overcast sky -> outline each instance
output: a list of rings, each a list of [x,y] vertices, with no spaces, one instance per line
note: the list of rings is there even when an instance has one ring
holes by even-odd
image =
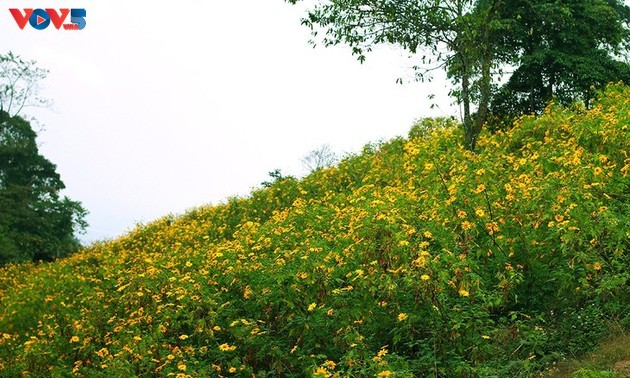
[[[309,151],[327,143],[339,154],[359,151],[364,144],[406,134],[416,117],[453,114],[444,79],[439,77],[431,84],[412,83],[401,86],[395,83],[396,77],[412,78],[411,63],[400,50],[389,47],[379,49],[361,66],[346,48],[313,48],[308,45],[309,31],[299,23],[304,10],[277,0],[181,1],[108,1],[5,0],[0,11],[0,53],[11,51],[50,71],[41,94],[55,101],[51,110],[29,109],[26,113],[36,117],[45,129],[39,134],[40,152],[55,164],[67,188],[64,193],[89,209],[89,226],[84,242],[114,237],[135,226],[170,213],[178,214],[198,205],[221,202],[232,195],[246,195],[268,177],[266,173],[279,167],[283,173],[300,176],[305,173],[300,161]],[[41,32],[30,27],[20,30],[7,9],[22,8],[85,8],[87,25],[82,31],[57,30],[51,26]],[[430,109],[429,94],[435,94],[440,109]]]

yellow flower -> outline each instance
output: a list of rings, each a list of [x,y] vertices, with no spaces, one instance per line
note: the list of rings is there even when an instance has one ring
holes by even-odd
[[[593,264],[593,269],[597,271],[601,270],[602,268],[602,264],[598,262]]]
[[[486,335],[482,335],[482,338],[488,340],[486,339],[490,339],[490,336]]]
[[[226,343],[219,345],[219,349],[222,351],[232,351],[236,349],[236,346],[230,346],[230,345]]]
[[[334,369],[336,367],[336,363],[330,360],[325,361],[324,363],[328,369]]]
[[[310,312],[314,311],[314,310],[316,307],[316,303],[311,303],[308,307],[308,311]]]
[[[499,231],[499,228],[497,223],[495,222],[491,222],[486,224],[486,228],[488,231],[489,235],[493,235],[494,233]]]
[[[388,370],[387,370],[380,372],[377,376],[378,378],[389,377],[391,376],[392,372]]]
[[[463,297],[467,297],[469,296],[469,292],[468,291],[464,289],[460,289],[458,293],[459,293],[459,295]]]
[[[330,373],[328,371],[325,367],[319,367],[314,371],[313,375],[323,377],[330,377]]]
[[[483,209],[479,208],[475,210],[475,212],[478,217],[484,217],[485,215],[485,211]]]
[[[186,365],[180,362],[177,367],[178,367],[178,369],[182,371],[186,371],[187,367]]]
[[[420,276],[421,280],[426,281],[430,279],[430,276],[426,274],[424,274]]]
[[[409,316],[405,313],[399,313],[397,317],[398,321],[403,321],[407,319],[408,317]]]
[[[109,351],[105,348],[103,348],[96,352],[96,353],[98,356],[102,358],[108,355],[109,353]]]
[[[252,289],[248,286],[247,286],[244,291],[243,297],[245,298],[243,299],[249,299],[253,293]]]
[[[70,340],[71,343],[78,342],[80,341],[80,338],[79,337],[75,335],[76,336],[72,336],[72,338]]]
[[[474,226],[474,224],[468,221],[463,221],[461,225],[463,230],[469,230],[473,228]]]
[[[180,335],[179,338],[181,340],[186,340],[189,336],[184,334],[182,335]]]
[[[425,238],[427,238],[431,239],[433,237],[431,232],[427,231],[425,231],[423,235],[424,235]]]
[[[234,373],[238,370],[234,367],[231,367],[228,369],[229,373]]]

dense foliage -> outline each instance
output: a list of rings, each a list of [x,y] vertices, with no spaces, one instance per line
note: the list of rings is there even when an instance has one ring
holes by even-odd
[[[630,7],[620,0],[578,0],[564,1],[542,0],[511,0],[508,6],[500,8],[499,16],[509,26],[496,32],[496,45],[499,50],[514,52],[510,60],[514,68],[507,82],[495,93],[492,105],[493,113],[502,117],[542,112],[547,104],[554,98],[557,103],[567,104],[579,100],[588,104],[593,94],[592,87],[600,88],[609,82],[623,80],[630,83],[630,62],[621,59],[629,53],[627,49],[630,45]]]
[[[8,262],[45,260],[49,261],[76,251],[80,247],[74,231],[81,231],[85,226],[84,217],[86,213],[81,204],[60,195],[60,191],[65,187],[54,165],[39,153],[36,141],[36,134],[29,123],[19,116],[11,116],[6,112],[0,109],[0,264]]]
[[[415,71],[419,79],[429,78],[434,70],[443,69],[456,86],[451,92],[461,106],[464,146],[475,151],[478,136],[483,127],[505,128],[505,118],[511,123],[515,116],[541,111],[555,96],[565,103],[590,100],[592,86],[599,88],[607,83],[630,79],[630,62],[619,59],[627,56],[630,45],[630,8],[621,0],[433,0],[429,1],[407,0],[348,0],[340,1],[321,0],[306,2],[309,8],[301,23],[311,29],[315,44],[321,42],[324,46],[347,45],[362,63],[374,46],[385,44],[396,46],[409,53],[415,60]],[[295,5],[303,0],[284,0]]]
[[[222,205],[201,207],[179,217],[169,216],[140,227],[120,239],[95,244],[80,253],[48,265],[8,265],[0,271],[0,376],[47,376],[126,377],[138,376],[345,377],[479,377],[531,376],[555,358],[583,351],[605,334],[607,321],[630,325],[629,264],[630,196],[630,87],[613,86],[590,109],[550,107],[541,116],[521,118],[510,132],[481,136],[477,155],[459,145],[461,131],[448,120],[425,120],[411,130],[411,137],[364,148],[361,154],[343,159],[336,167],[318,170],[302,180],[282,178],[244,198],[235,198]]]

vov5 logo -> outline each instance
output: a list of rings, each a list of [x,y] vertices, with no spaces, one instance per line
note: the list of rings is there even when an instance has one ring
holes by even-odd
[[[86,14],[86,9],[71,9],[63,8],[58,10],[50,8],[42,9],[37,9],[27,8],[22,11],[18,9],[9,9],[18,26],[23,30],[28,22],[34,29],[40,30],[44,30],[52,23],[55,28],[59,30],[63,27],[64,30],[82,30],[86,24],[85,18]],[[70,16],[70,23],[64,23],[69,14]]]

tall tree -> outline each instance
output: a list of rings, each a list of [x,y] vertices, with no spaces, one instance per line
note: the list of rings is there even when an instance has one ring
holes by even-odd
[[[503,28],[497,16],[503,5],[502,0],[454,0],[450,1],[436,0],[427,1],[409,0],[334,0],[316,3],[301,23],[311,28],[314,37],[324,31],[322,41],[325,46],[348,44],[361,62],[365,59],[365,54],[375,45],[384,43],[397,45],[413,54],[424,52],[423,65],[417,72],[421,79],[429,69],[444,68],[459,87],[454,92],[463,109],[463,124],[466,148],[474,150],[478,136],[486,120],[491,96],[492,70],[503,58],[494,47],[492,37],[497,29]],[[301,0],[285,0],[294,4]],[[438,61],[432,67],[433,59]]]
[[[37,88],[38,82],[45,77],[46,71],[36,68],[34,62],[26,62],[10,53],[6,55],[0,55],[0,263],[30,260],[51,260],[68,254],[76,250],[80,245],[75,235],[86,228],[85,217],[86,211],[80,203],[60,195],[60,191],[65,187],[54,165],[39,153],[36,141],[36,134],[29,123],[18,114],[23,110],[24,106],[45,104],[47,102],[38,97]]]
[[[465,146],[471,150],[475,149],[477,138],[489,115],[491,100],[494,113],[507,115],[542,109],[553,96],[565,102],[581,99],[588,102],[590,86],[629,78],[630,72],[628,63],[617,59],[627,53],[630,12],[621,0],[516,0],[508,2],[495,0],[319,0],[301,22],[311,29],[315,38],[321,33],[324,46],[347,44],[362,63],[366,55],[376,44],[393,44],[420,56],[423,64],[417,72],[420,79],[431,68],[444,68],[457,87],[452,92],[461,104]],[[496,93],[497,82],[493,79],[506,67],[513,66],[514,70],[507,84]],[[427,66],[434,60],[438,60],[436,66]],[[301,0],[284,0],[294,4]]]
[[[579,99],[588,105],[591,98],[591,87],[598,87],[612,81],[630,81],[630,64],[621,60],[623,55],[627,56],[630,32],[630,8],[618,0],[513,0],[508,7],[500,9],[499,16],[510,26],[494,37],[498,48],[512,52],[514,72],[493,99],[492,111],[501,116],[541,112],[551,99],[565,104]]]
[[[36,142],[36,135],[29,123],[19,116],[10,116],[7,112],[0,110],[0,263],[29,260],[44,260],[49,261],[76,251],[80,245],[74,233],[83,230],[86,226],[84,219],[86,212],[80,203],[61,196],[59,192],[65,187],[58,174],[55,165],[39,154]]]

